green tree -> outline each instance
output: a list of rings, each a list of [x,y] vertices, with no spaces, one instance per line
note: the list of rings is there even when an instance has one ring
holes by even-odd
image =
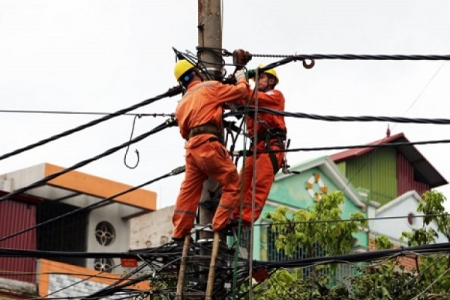
[[[447,255],[435,256],[423,257],[417,261],[417,270],[408,271],[396,260],[375,262],[370,266],[362,266],[358,268],[358,273],[349,278],[350,286],[342,284],[334,284],[327,272],[314,272],[312,276],[305,277],[301,269],[288,270],[284,269],[277,270],[269,279],[258,286],[254,291],[254,298],[260,300],[298,299],[331,300],[403,300],[450,299],[448,294],[450,287],[450,261]],[[326,251],[327,255],[333,255],[350,253],[352,249],[353,234],[366,225],[363,214],[358,213],[351,216],[352,222],[339,222],[342,212],[339,207],[343,202],[343,193],[333,193],[322,197],[321,201],[309,210],[300,210],[292,213],[286,207],[280,207],[266,216],[273,221],[272,229],[280,233],[275,243],[278,250],[283,250],[288,256],[293,254],[296,248],[302,246],[308,258],[312,257],[314,248],[318,246]],[[425,214],[423,228],[407,233],[403,233],[402,238],[410,246],[421,245],[435,242],[439,231],[449,238],[450,226],[450,220],[443,206],[445,199],[443,195],[437,192],[426,192],[419,205],[418,212]],[[393,246],[387,237],[381,236],[376,239],[377,250],[388,249]],[[433,222],[437,227],[437,231],[428,226]],[[335,220],[335,222],[325,222],[328,220]],[[328,268],[323,265],[322,269]]]
[[[283,250],[288,257],[293,255],[295,250],[301,247],[307,258],[314,257],[314,250],[319,248],[329,255],[335,255],[348,253],[352,251],[354,240],[353,234],[357,233],[361,227],[367,226],[366,217],[360,212],[353,213],[350,217],[350,221],[342,222],[342,211],[340,207],[344,202],[344,194],[337,191],[327,195],[323,195],[320,201],[308,210],[299,210],[291,213],[287,207],[279,207],[273,212],[267,214],[266,218],[273,222],[272,229],[278,233],[275,244],[278,251]],[[341,299],[348,294],[347,289],[342,286],[330,288],[330,270],[329,266],[313,267],[312,276],[305,278],[301,269],[291,270],[282,269],[273,274],[269,280],[261,285],[256,293],[261,300],[282,299]]]
[[[424,245],[434,243],[440,234],[444,235],[450,242],[450,218],[443,205],[447,198],[442,193],[435,191],[428,191],[423,194],[418,206],[417,211],[423,214],[423,226],[411,232],[403,232],[401,240],[406,242],[410,246]],[[416,257],[416,267],[420,281],[429,287],[429,293],[446,294],[450,293],[450,259],[449,255],[437,254],[428,256]],[[434,224],[437,230],[434,229],[429,225]]]
[[[279,233],[276,242],[276,246],[278,250],[283,249],[287,256],[291,256],[296,249],[301,246],[305,252],[307,257],[313,257],[314,249],[319,246],[322,249],[329,255],[337,255],[351,252],[354,241],[353,234],[359,231],[359,228],[368,226],[365,217],[362,213],[358,212],[352,214],[349,222],[341,222],[342,211],[340,207],[344,202],[344,197],[342,192],[336,191],[328,195],[323,195],[321,200],[311,208],[307,210],[302,209],[291,213],[286,207],[279,207],[273,212],[266,214],[266,218],[273,222],[272,229]]]

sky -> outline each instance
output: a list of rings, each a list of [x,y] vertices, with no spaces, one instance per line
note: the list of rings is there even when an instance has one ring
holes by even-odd
[[[63,1],[59,0],[2,0],[0,6],[0,110],[95,112],[114,112],[165,92],[176,84],[173,74],[175,56],[172,48],[195,53],[198,42],[198,2],[191,0],[128,1],[92,0]],[[244,49],[254,54],[327,54],[450,55],[450,41],[448,37],[450,2],[446,0],[423,1],[411,0],[385,1],[361,0],[280,0],[225,0],[222,13],[223,48],[229,51]],[[450,65],[444,61],[380,61],[316,60],[315,68],[306,71],[298,61],[276,68],[281,81],[277,87],[286,97],[286,111],[335,116],[377,116],[419,118],[448,118],[446,101],[450,95]],[[449,139],[448,125],[402,124],[387,122],[330,122],[293,118],[286,118],[292,148],[326,147],[365,144],[385,137],[389,125],[392,134],[403,132],[411,142]],[[133,122],[133,116],[122,116],[39,147],[0,161],[0,174],[47,162],[68,168],[83,160],[88,159],[129,140]],[[80,168],[80,171],[134,186],[165,174],[184,163],[184,142],[175,126],[131,146],[127,158],[129,166],[136,163],[135,149],[139,150],[140,160],[136,169],[128,169],[124,163],[125,149]],[[38,114],[0,112],[1,140],[0,155],[39,141],[101,117],[95,115]],[[450,181],[449,144],[415,146],[444,177]],[[179,175],[153,183],[145,188],[158,193],[158,208],[174,205],[183,176]],[[137,113],[174,113],[179,97],[164,99],[132,112]],[[168,117],[143,117],[136,120],[134,136],[144,133],[165,121]],[[295,165],[309,159],[339,152],[330,151],[294,152],[288,154],[289,164]],[[250,68],[274,62],[281,59],[255,57],[247,64]],[[450,198],[449,185],[436,189]]]

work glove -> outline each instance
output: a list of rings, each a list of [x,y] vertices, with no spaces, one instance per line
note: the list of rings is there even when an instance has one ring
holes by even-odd
[[[236,81],[240,81],[240,79],[246,79],[246,75],[244,71],[243,70],[239,70],[237,71],[236,71],[234,75],[236,79]]]
[[[247,79],[249,79],[254,78],[256,74],[256,70],[254,69],[249,69],[246,73]]]

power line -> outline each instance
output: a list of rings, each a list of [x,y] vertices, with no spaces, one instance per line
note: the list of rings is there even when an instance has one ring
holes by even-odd
[[[181,88],[178,86],[170,89],[166,92],[152,98],[148,99],[124,109],[115,112],[98,119],[89,122],[58,134],[35,143],[29,145],[25,147],[17,149],[11,152],[4,154],[0,156],[0,160],[13,156],[28,150],[32,149],[63,137],[85,129],[126,113],[135,109],[152,103],[163,98],[167,97],[171,97],[177,95],[181,93]]]
[[[439,144],[446,144],[450,143],[449,139],[444,140],[432,140],[428,141],[406,142],[401,142],[381,144],[376,144],[354,145],[339,146],[319,147],[301,148],[297,148],[274,150],[258,150],[257,153],[282,152],[318,151],[332,150],[353,149],[375,148],[398,147],[416,145]],[[238,156],[251,155],[255,152],[248,150],[240,150],[232,152],[233,156]]]
[[[393,216],[365,218],[345,219],[340,219],[318,220],[299,221],[293,222],[283,222],[273,223],[255,224],[255,226],[266,226],[279,225],[302,224],[325,223],[334,223],[347,222],[368,221],[387,220],[398,219],[413,218],[436,217],[450,217],[450,214],[445,213],[443,214],[433,214],[417,215]]]
[[[250,54],[254,57],[271,58],[283,58],[292,59],[292,61],[301,60],[309,60],[313,59],[322,60],[379,60],[410,60],[414,61],[423,60],[430,60],[434,61],[439,60],[450,60],[450,55],[387,55],[379,54],[381,55],[351,54],[296,54],[292,55],[272,54]]]
[[[363,122],[386,121],[400,123],[408,123],[429,124],[446,125],[450,124],[450,119],[444,119],[440,118],[436,119],[428,118],[412,118],[398,117],[376,116],[337,116],[325,115],[309,114],[297,112],[291,112],[281,111],[273,109],[267,108],[263,108],[259,107],[258,110],[261,113],[267,113],[280,116],[300,118],[317,120],[335,122],[339,121],[354,122],[356,121]],[[244,107],[239,107],[236,111],[230,112],[224,115],[224,117],[233,116],[240,116],[244,114]],[[255,111],[255,107],[248,107],[247,112],[251,113]]]
[[[29,114],[41,114],[64,115],[111,115],[114,113],[108,112],[100,112],[78,111],[63,111],[41,110],[12,110],[0,109],[0,113],[6,113]],[[175,115],[172,113],[125,113],[120,116],[132,116],[147,117],[145,116],[154,117],[172,117]]]
[[[69,285],[67,285],[59,289],[49,293],[41,297],[27,299],[27,300],[31,300],[48,299],[48,296],[50,296],[58,293],[62,291],[75,286],[82,283],[87,281],[92,278],[101,278],[100,274],[107,272],[106,270],[104,271],[100,271],[99,273],[88,276],[80,281],[77,281]],[[119,265],[121,264],[114,266],[109,269],[108,270],[108,271],[112,271],[114,269],[121,266]]]
[[[388,257],[394,258],[397,256],[401,256],[413,254],[432,254],[445,253],[450,250],[450,243],[440,243],[436,244],[431,244],[409,247],[402,247],[395,249],[379,250],[348,254],[338,255],[326,257],[306,258],[308,259],[295,260],[280,262],[268,262],[256,261],[255,263],[257,267],[268,269],[284,267],[287,268],[308,267],[314,265],[320,264],[324,265],[344,262],[349,263],[368,262]]]
[[[145,186],[165,178],[183,173],[185,170],[184,166],[175,169],[170,172],[151,180],[137,186],[133,187],[121,192],[97,202],[84,207],[79,208],[64,214],[48,220],[28,228],[21,230],[17,232],[4,237],[0,238],[0,242],[37,228],[68,216],[100,205],[120,196],[131,192]]]
[[[93,157],[77,163],[70,167],[60,171],[47,176],[42,179],[31,184],[16,190],[5,195],[0,198],[0,203],[14,196],[22,193],[30,189],[42,186],[47,182],[53,179],[71,171],[79,168],[99,159],[114,153],[123,148],[129,145],[137,142],[149,136],[169,127],[174,125],[176,122],[172,119],[168,119],[167,121],[158,126],[144,134],[138,136],[130,141],[109,149],[102,153]]]

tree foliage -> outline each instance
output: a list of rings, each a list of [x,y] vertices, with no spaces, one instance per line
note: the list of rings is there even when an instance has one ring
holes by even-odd
[[[450,243],[450,218],[443,205],[446,200],[445,196],[441,193],[436,191],[428,191],[423,194],[417,210],[418,212],[423,214],[423,226],[411,232],[403,232],[401,240],[406,242],[410,246],[422,245],[435,243],[440,234],[444,236]],[[450,260],[448,255],[437,254],[418,258],[418,266],[417,271],[421,281],[429,287],[429,293],[446,294],[450,293]],[[435,229],[430,225],[434,225]]]
[[[328,195],[323,195],[321,200],[308,210],[299,210],[291,213],[286,207],[279,207],[273,212],[267,214],[265,217],[273,222],[272,229],[279,233],[276,242],[276,246],[278,250],[283,249],[288,256],[292,256],[295,249],[302,246],[308,257],[313,257],[314,249],[319,246],[322,249],[329,255],[335,255],[347,253],[351,251],[354,241],[353,234],[359,231],[359,227],[366,227],[367,223],[363,214],[359,212],[353,213],[349,218],[354,221],[346,222],[341,222],[342,211],[340,207],[344,202],[344,197],[342,192],[336,191]]]
[[[361,299],[372,300],[449,299],[450,279],[450,260],[446,255],[422,257],[416,263],[421,267],[414,270],[406,270],[399,260],[374,262],[370,265],[359,265],[354,276],[349,277],[347,282],[336,282],[332,272],[324,272],[328,267],[322,266],[310,276],[305,276],[304,270],[300,269],[289,270],[281,269],[275,272],[270,279],[259,285],[254,291],[254,299],[263,300],[295,299],[357,300]],[[361,213],[352,214],[350,222],[338,222],[341,218],[342,212],[340,208],[344,200],[342,193],[336,192],[329,195],[324,195],[316,205],[308,210],[300,210],[292,213],[285,207],[279,207],[273,212],[266,215],[273,223],[272,228],[280,234],[276,241],[276,246],[279,251],[283,250],[288,255],[292,255],[299,246],[303,248],[308,257],[313,257],[315,246],[325,250],[328,255],[338,255],[352,252],[353,236],[359,230],[367,225]],[[450,226],[450,221],[443,206],[445,198],[442,194],[433,191],[425,193],[418,207],[418,212],[426,215],[423,219],[423,227],[411,232],[402,233],[402,241],[410,246],[421,245],[435,242],[439,232],[449,238]],[[392,242],[386,236],[379,236],[376,240],[377,250],[393,248]],[[432,229],[431,224],[435,224],[437,230]],[[335,220],[335,222],[326,222],[326,220]]]

